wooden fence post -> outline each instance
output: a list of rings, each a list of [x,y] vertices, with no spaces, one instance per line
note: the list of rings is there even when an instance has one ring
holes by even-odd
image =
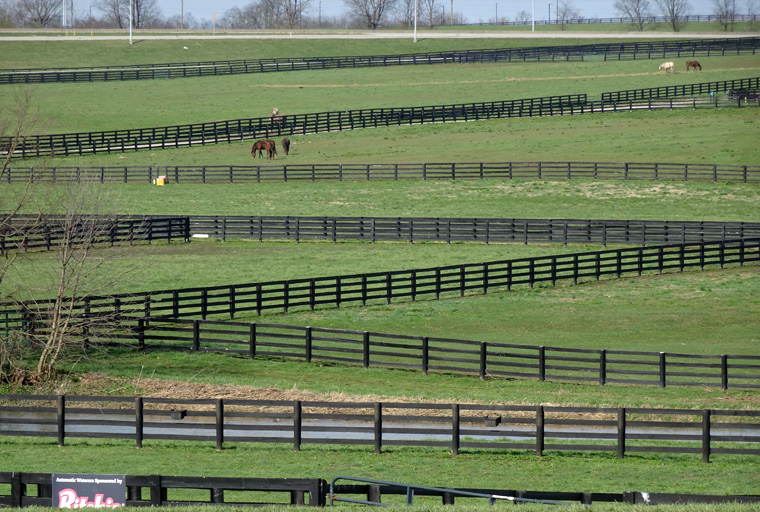
[[[370,367],[370,336],[368,331],[363,331],[363,368],[366,369]]]
[[[626,448],[626,408],[622,407],[618,408],[617,429],[617,450],[618,458],[622,459],[624,456]]]
[[[249,325],[249,358],[254,359],[256,354],[257,328],[257,324],[254,322]]]
[[[216,449],[220,452],[223,448],[224,434],[224,404],[223,399],[216,399]]]
[[[487,367],[487,342],[482,342],[480,345],[480,361],[479,376],[481,380],[486,379]]]
[[[312,357],[312,327],[307,326],[305,329],[305,359],[307,363],[311,363]]]
[[[65,438],[65,429],[66,395],[57,395],[57,428],[58,446],[60,447],[64,446]]]
[[[380,454],[382,450],[382,402],[375,402],[374,407],[374,446],[376,454]]]
[[[607,352],[605,349],[601,349],[599,355],[600,355],[599,368],[599,385],[606,385],[606,376],[607,372],[606,367],[606,358]]]
[[[540,405],[536,407],[536,455],[540,457],[543,455],[544,447],[544,438],[545,428],[544,407]]]
[[[200,321],[196,319],[193,322],[193,330],[192,351],[194,352],[199,352],[200,334]]]
[[[458,455],[460,443],[460,408],[459,404],[454,404],[452,407],[452,455]]]
[[[538,346],[538,374],[539,382],[544,382],[545,380],[546,369],[545,352],[545,346]]]
[[[724,354],[720,356],[721,374],[721,386],[723,390],[728,390],[728,356]]]
[[[429,338],[426,336],[422,338],[422,361],[421,368],[424,375],[428,375],[429,359]]]
[[[661,388],[666,388],[666,352],[659,352],[659,384]]]
[[[144,433],[144,405],[142,396],[135,399],[135,430],[136,448],[142,448],[143,439]]]
[[[294,434],[293,443],[294,443],[293,448],[294,451],[300,451],[301,444],[302,440],[302,404],[300,400],[296,400],[293,405],[294,409],[293,414],[293,429]]]
[[[711,410],[707,409],[707,410],[702,411],[702,463],[710,463],[711,447]]]

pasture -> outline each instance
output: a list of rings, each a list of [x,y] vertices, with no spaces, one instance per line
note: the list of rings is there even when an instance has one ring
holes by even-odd
[[[674,75],[656,71],[661,61],[452,65],[287,73],[161,81],[33,86],[32,95],[39,121],[34,133],[103,130],[265,116],[276,106],[283,114],[355,108],[421,105],[607,91],[758,76],[759,56],[699,57],[704,71],[685,73],[685,58]],[[587,348],[632,348],[693,353],[758,353],[760,278],[757,266],[612,281],[389,306],[296,312],[266,317],[273,322]],[[136,452],[126,441],[77,441],[59,450],[50,441],[1,439],[7,468],[17,471],[80,471],[219,476],[329,477],[346,474],[432,485],[610,492],[629,490],[723,494],[756,494],[760,471],[754,458],[718,458],[704,466],[696,457],[639,455],[620,461],[609,455],[551,454],[542,458],[522,453],[486,454],[471,451],[455,457],[438,452],[399,448],[378,457],[360,449],[311,448],[292,454],[287,447],[241,447],[216,453],[211,446],[156,443]],[[759,186],[733,183],[546,181],[522,180],[511,182],[352,182],[203,185],[108,185],[92,187],[92,201],[124,214],[334,215],[591,218],[758,221]],[[667,111],[536,118],[376,129],[292,137],[291,153],[276,163],[554,160],[691,162],[756,165],[759,159],[757,109],[709,111]],[[111,353],[67,362],[61,369],[73,372],[69,383],[40,388],[40,392],[119,394],[153,392],[146,379],[163,379],[165,389],[198,397],[242,393],[253,398],[267,389],[364,400],[406,397],[425,400],[758,409],[757,393],[739,390],[605,386],[491,380],[270,361],[249,361],[221,355]],[[294,278],[592,250],[584,247],[454,244],[270,243],[209,241],[100,249],[110,266],[99,293]],[[26,67],[191,60],[175,48],[182,43],[144,41],[127,49],[110,42],[111,56],[93,43],[63,47],[60,43],[6,43],[30,47]],[[22,162],[13,165],[252,165],[248,143]],[[249,58],[252,49],[266,48],[269,56],[346,54],[336,42],[270,41],[189,41],[188,47],[205,58]],[[47,268],[54,266],[53,255],[30,254],[20,257],[12,276],[18,283],[33,282],[36,293],[45,296]],[[531,46],[535,41],[430,40],[425,48]],[[401,41],[357,42],[351,52],[394,53],[425,50]],[[21,67],[13,53],[3,52],[1,67]],[[13,93],[0,96],[0,110],[7,112]],[[2,185],[4,191],[17,192],[21,187]]]

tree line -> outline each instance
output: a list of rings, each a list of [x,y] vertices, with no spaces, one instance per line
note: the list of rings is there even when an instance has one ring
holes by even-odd
[[[270,29],[327,28],[360,28],[409,27],[414,25],[416,12],[418,26],[429,27],[466,24],[468,20],[462,12],[452,12],[446,0],[343,0],[344,10],[338,15],[322,15],[320,2],[312,0],[255,0],[230,8],[217,18],[198,18],[190,12],[164,16],[156,0],[97,0],[86,8],[76,7],[73,0],[0,0],[0,28],[66,28],[79,29],[128,28],[143,29]],[[610,0],[619,16],[628,21],[633,29],[643,31],[659,15],[674,31],[680,31],[693,10],[688,0]],[[733,31],[740,14],[756,14],[759,0],[744,0],[744,6],[733,0],[712,0],[712,13],[724,31]],[[557,0],[547,22],[563,28],[581,17],[581,10],[575,7],[573,0]],[[492,19],[478,21],[482,23],[504,24],[509,22],[526,23],[532,19],[528,11],[519,11],[512,20],[496,12]]]

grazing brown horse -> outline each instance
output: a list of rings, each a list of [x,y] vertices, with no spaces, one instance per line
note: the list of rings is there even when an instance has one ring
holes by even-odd
[[[688,61],[687,60],[686,65],[687,72],[692,68],[693,68],[697,71],[697,67],[700,72],[702,69],[702,67],[698,61]]]
[[[274,141],[266,139],[268,140],[260,140],[255,143],[252,147],[251,154],[254,159],[256,158],[256,152],[258,152],[259,157],[262,157],[262,151],[267,151],[267,159],[276,158],[276,149]]]
[[[283,138],[281,142],[284,154],[288,156],[290,144],[290,140],[287,138]]]

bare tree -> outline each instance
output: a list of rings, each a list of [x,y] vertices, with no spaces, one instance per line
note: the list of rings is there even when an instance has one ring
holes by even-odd
[[[570,0],[563,0],[558,4],[557,9],[556,18],[559,24],[560,24],[561,30],[565,30],[565,25],[568,24],[571,20],[579,18],[580,15],[578,10],[575,8]]]
[[[156,26],[161,20],[162,16],[156,0],[131,0],[132,10],[132,28],[148,28],[152,26]]]
[[[0,0],[0,28],[12,28],[17,26],[21,22],[18,18],[18,9],[14,0]]]
[[[428,25],[431,29],[435,26],[435,22],[434,22],[437,10],[436,0],[420,0],[421,7],[427,16],[428,20]]]
[[[401,24],[407,26],[414,26],[415,7],[417,0],[401,0],[398,5],[398,14]]]
[[[129,0],[98,0],[93,5],[104,14],[105,21],[114,25],[121,29],[127,26],[129,18]]]
[[[678,32],[683,26],[685,22],[685,18],[691,11],[691,7],[687,0],[655,0],[655,2],[662,15],[664,16],[674,32]]]
[[[616,0],[614,7],[621,16],[629,19],[630,23],[639,31],[643,31],[645,24],[647,18],[651,16],[649,0]]]
[[[738,13],[735,0],[712,0],[713,8],[713,14],[717,16],[724,31],[733,31],[735,25],[736,17]]]
[[[20,17],[25,25],[44,28],[54,25],[56,20],[60,20],[61,16],[61,4],[60,0],[18,0],[17,7]]]
[[[396,4],[397,0],[344,0],[344,3],[350,15],[351,16],[360,20],[365,27],[375,30],[383,24],[387,15],[392,11]]]
[[[532,18],[531,13],[528,12],[524,10],[517,12],[514,21],[519,24],[526,24],[532,20]]]

